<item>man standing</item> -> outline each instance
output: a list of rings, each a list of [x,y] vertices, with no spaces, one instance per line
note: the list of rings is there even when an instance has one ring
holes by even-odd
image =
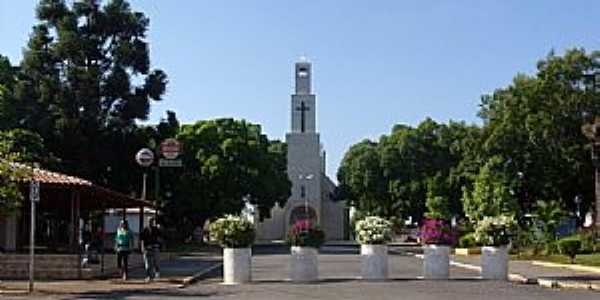
[[[141,235],[141,246],[143,253],[146,275],[146,281],[150,281],[155,278],[158,279],[160,276],[160,270],[159,266],[160,258],[160,249],[161,245],[160,240],[160,232],[156,224],[155,219],[149,219],[149,226],[145,227]]]

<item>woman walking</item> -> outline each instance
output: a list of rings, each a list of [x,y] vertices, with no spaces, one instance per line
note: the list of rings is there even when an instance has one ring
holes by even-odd
[[[131,252],[132,247],[133,243],[133,238],[131,232],[128,227],[128,223],[126,220],[122,220],[116,234],[115,241],[117,257],[117,265],[120,271],[120,275],[123,280],[127,280],[128,276],[128,257]]]

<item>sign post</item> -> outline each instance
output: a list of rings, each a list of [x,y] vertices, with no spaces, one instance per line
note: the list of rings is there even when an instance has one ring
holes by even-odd
[[[30,217],[31,221],[30,228],[30,243],[29,272],[29,293],[33,292],[34,288],[34,272],[35,268],[34,264],[35,246],[35,242],[36,208],[36,204],[40,199],[40,195],[39,191],[40,187],[39,181],[32,180],[30,184],[30,191],[29,195],[31,208],[31,215]]]
[[[149,167],[153,162],[154,160],[154,154],[151,149],[144,148],[140,150],[139,150],[136,155],[136,160],[139,165],[145,168]],[[143,178],[142,191],[141,196],[142,200],[146,200],[146,188],[147,174],[144,168]]]

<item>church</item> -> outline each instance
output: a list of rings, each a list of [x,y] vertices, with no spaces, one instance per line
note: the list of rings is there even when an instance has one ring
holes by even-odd
[[[291,196],[283,207],[276,205],[271,212],[271,217],[257,223],[257,240],[283,240],[291,226],[299,219],[309,219],[319,224],[324,231],[327,240],[341,240],[347,238],[348,218],[348,211],[344,201],[334,201],[335,184],[326,174],[326,159],[316,124],[316,96],[312,90],[312,64],[303,58],[295,64],[294,72],[295,82],[295,90],[291,97],[291,130],[286,134],[287,152],[287,173],[292,185]]]

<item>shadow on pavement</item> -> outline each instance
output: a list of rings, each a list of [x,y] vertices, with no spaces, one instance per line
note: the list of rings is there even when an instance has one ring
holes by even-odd
[[[231,293],[223,292],[219,293],[215,292],[200,292],[196,291],[192,292],[184,291],[176,289],[160,290],[147,290],[142,289],[138,290],[131,290],[115,292],[89,292],[69,295],[68,297],[61,299],[127,299],[134,296],[137,297],[141,297],[148,296],[164,298],[170,297],[185,298],[190,298],[209,297],[219,295],[223,296]]]

